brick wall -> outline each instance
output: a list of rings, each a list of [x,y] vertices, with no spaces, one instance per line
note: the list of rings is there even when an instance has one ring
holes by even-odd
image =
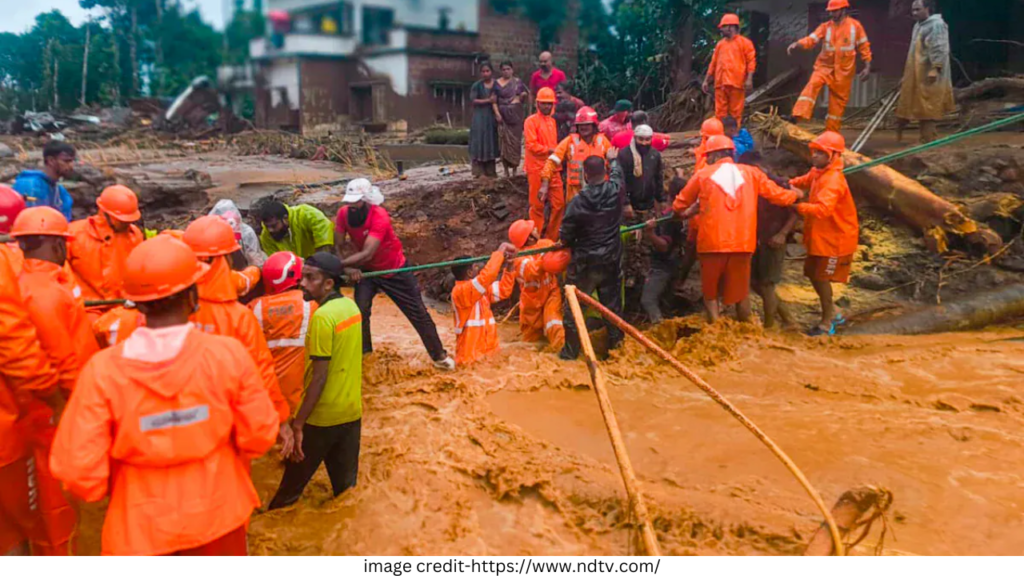
[[[349,61],[334,59],[302,58],[300,62],[301,102],[301,131],[305,134],[313,134],[321,130],[337,129],[348,114],[350,94],[346,78],[350,78],[354,70],[354,64]]]
[[[489,0],[480,0],[480,37],[482,50],[489,55],[496,65],[503,60],[511,60],[515,67],[517,76],[526,81],[536,68],[537,57],[541,51],[537,26],[528,19],[515,15],[498,14],[493,9]],[[570,77],[574,76],[578,66],[578,51],[579,33],[576,15],[578,10],[578,3],[570,0],[569,14],[559,33],[558,43],[552,49],[557,67],[563,69]]]
[[[477,34],[451,32],[444,32],[424,29],[408,28],[408,47],[412,50],[429,50],[472,54],[480,51],[480,40]]]
[[[438,121],[447,121],[449,114],[454,125],[468,125],[471,108],[468,102],[470,85],[476,80],[473,56],[460,57],[450,56],[418,55],[410,55],[409,66],[409,76],[410,86],[409,95],[402,108],[410,127],[418,127],[432,124]],[[434,87],[436,82],[442,82],[451,90],[462,86],[463,104],[446,102],[434,97]]]

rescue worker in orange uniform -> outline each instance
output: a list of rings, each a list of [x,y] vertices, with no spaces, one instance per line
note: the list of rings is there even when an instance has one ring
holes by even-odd
[[[32,444],[23,405],[40,400],[54,410],[60,410],[63,404],[57,373],[40,345],[37,332],[22,299],[15,264],[20,268],[20,250],[12,249],[6,244],[0,244],[0,556],[46,552],[29,545],[42,541],[45,534],[40,518],[40,501],[37,459]],[[0,187],[0,234],[6,235],[24,202],[17,202],[8,194],[9,188]]]
[[[145,241],[131,253],[124,267],[123,290],[146,317],[146,326],[138,328],[124,343],[96,354],[83,370],[58,429],[50,462],[53,472],[72,494],[90,503],[110,496],[102,536],[103,555],[247,555],[246,531],[251,513],[260,503],[248,471],[248,462],[272,448],[280,422],[250,355],[236,339],[195,330],[188,318],[200,303],[195,283],[209,271],[180,240],[162,235]]]
[[[680,216],[681,219],[686,220],[688,224],[686,241],[678,282],[684,284],[697,260],[697,242],[699,226],[699,204],[694,204],[688,211]],[[694,150],[695,161],[694,174],[695,174],[707,167],[707,154],[706,150],[708,139],[717,135],[724,135],[724,124],[717,118],[710,118],[703,122],[700,130],[701,142]],[[669,186],[670,191],[680,190],[688,180],[684,171],[677,168],[675,177]]]
[[[25,306],[34,325],[41,345],[58,375],[62,391],[66,397],[71,394],[82,367],[98,349],[81,296],[81,291],[70,272],[64,267],[70,235],[66,218],[54,208],[40,206],[26,209],[19,214],[11,231],[11,236],[17,239],[24,257],[23,266],[18,279]],[[41,525],[31,543],[36,555],[69,555],[74,553],[77,515],[49,470],[48,461],[56,425],[56,413],[43,402],[27,398],[18,398],[23,408],[23,426],[36,463],[35,476]]]
[[[556,97],[553,90],[545,87],[538,92],[536,99],[537,113],[527,118],[524,125],[525,155],[524,168],[528,178],[529,194],[529,216],[538,231],[543,231],[545,220],[545,203],[539,196],[542,183],[542,173],[547,160],[555,151],[558,144],[557,123],[553,116]],[[564,194],[560,170],[554,172],[548,189],[554,195],[560,197]]]
[[[824,130],[839,131],[842,126],[843,115],[849,99],[856,70],[858,52],[866,65],[860,74],[861,79],[867,78],[871,71],[872,54],[869,41],[861,23],[848,15],[849,0],[830,0],[827,6],[830,20],[822,24],[810,35],[790,45],[786,52],[791,55],[796,48],[810,50],[822,42],[822,49],[815,63],[811,78],[795,104],[792,114],[795,119],[811,119],[817,96],[823,87],[829,87],[829,103]]]
[[[560,351],[564,344],[564,329],[562,317],[562,299],[558,279],[543,268],[542,260],[546,253],[529,256],[524,256],[512,262],[509,270],[504,273],[500,282],[500,300],[510,297],[517,282],[520,288],[519,313],[519,323],[523,341],[528,342],[538,342],[543,337],[547,338],[550,348]],[[513,223],[509,230],[509,241],[518,251],[536,240],[537,229],[532,220],[520,220]],[[536,249],[550,247],[555,244],[546,238],[535,242],[531,247]]]
[[[69,244],[68,261],[86,300],[106,300],[123,298],[122,289],[124,264],[131,250],[143,241],[143,232],[132,223],[140,219],[141,215],[138,208],[138,199],[133,191],[121,184],[105,188],[97,200],[98,213],[86,219],[70,223],[70,231],[75,240]],[[110,306],[94,308],[89,310],[94,321]]]
[[[302,274],[303,260],[291,252],[277,252],[269,257],[263,267],[263,281],[266,294],[248,304],[260,325],[274,360],[275,369],[281,390],[293,414],[301,403],[304,385],[305,367],[305,342],[312,315],[317,310],[318,302],[304,300],[302,291],[297,287]]]
[[[741,123],[745,104],[746,92],[753,89],[753,75],[756,69],[756,52],[753,42],[740,34],[740,18],[735,14],[724,14],[719,26],[724,38],[717,43],[708,71],[702,86],[703,92],[708,93],[710,83],[714,83],[715,93],[715,116],[720,120],[730,115]]]
[[[456,365],[465,366],[499,350],[499,344],[496,322],[491,309],[492,304],[501,300],[499,276],[506,261],[515,255],[516,249],[512,244],[504,243],[491,256],[484,268],[474,277],[471,272],[473,264],[452,266],[452,272],[456,281],[452,294],[452,303],[454,310],[454,322],[456,337]]]
[[[701,224],[698,232],[697,251],[701,266],[702,289],[709,320],[714,323],[720,316],[719,298],[725,306],[737,304],[737,316],[740,321],[748,320],[751,312],[749,298],[751,257],[756,248],[757,200],[760,195],[775,205],[788,206],[804,196],[801,192],[784,189],[775,184],[760,170],[753,166],[735,164],[733,160],[734,144],[726,135],[709,137],[706,148],[710,165],[695,174],[677,196],[673,204],[673,211],[679,216],[697,201],[700,205]]]
[[[183,240],[199,258],[209,264],[208,272],[198,280],[199,307],[190,318],[196,328],[205,332],[233,337],[242,343],[255,363],[280,419],[281,427],[282,454],[287,455],[291,453],[293,442],[292,429],[287,424],[291,416],[291,410],[281,391],[273,358],[264,335],[254,314],[238,301],[238,296],[231,270],[226,257],[240,248],[229,224],[217,216],[203,216],[192,222],[185,230]]]
[[[134,303],[117,306],[103,313],[93,324],[93,332],[98,344],[101,348],[108,348],[123,342],[140,326],[144,325],[145,317],[134,307]]]
[[[585,107],[577,111],[575,122],[577,133],[571,134],[558,145],[546,162],[542,172],[539,197],[542,202],[546,202],[550,196],[551,217],[544,237],[556,242],[559,238],[559,232],[566,208],[571,200],[586,184],[583,172],[583,164],[586,159],[593,156],[607,159],[608,151],[612,148],[610,141],[598,131],[598,115],[591,107]],[[551,183],[564,165],[568,166],[563,195],[551,194]]]
[[[796,205],[797,212],[804,217],[804,239],[808,254],[804,271],[819,297],[822,309],[821,322],[806,333],[811,336],[832,335],[845,320],[841,314],[837,314],[833,300],[832,283],[847,283],[859,239],[859,226],[857,210],[843,171],[844,165],[842,154],[845,149],[845,140],[841,134],[834,132],[825,132],[810,144],[812,171],[789,181],[792,186],[809,191],[807,202]]]

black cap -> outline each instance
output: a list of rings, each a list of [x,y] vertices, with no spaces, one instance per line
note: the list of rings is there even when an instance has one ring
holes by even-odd
[[[344,272],[344,268],[341,261],[336,255],[325,252],[317,252],[304,260],[304,266],[315,268],[320,270],[328,277],[334,280],[337,287],[341,286],[343,282]]]

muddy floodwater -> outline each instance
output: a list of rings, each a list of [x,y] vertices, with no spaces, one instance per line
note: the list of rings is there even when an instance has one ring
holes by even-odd
[[[479,554],[626,554],[636,551],[623,487],[583,362],[567,363],[518,340],[514,322],[501,325],[502,352],[477,367],[450,374],[434,372],[412,328],[386,298],[376,300],[373,318],[377,352],[366,360],[362,451],[358,486],[334,500],[322,468],[297,506],[252,517],[249,542],[253,554]],[[1024,484],[1020,464],[1024,459],[1024,330],[915,337],[842,338],[831,342],[734,325],[709,328],[686,318],[650,333],[664,344],[683,334],[672,351],[730,399],[791,455],[830,506],[845,490],[868,484],[888,488],[894,495],[885,547],[886,554],[1018,554],[1024,547]],[[650,509],[663,554],[801,554],[821,517],[794,479],[753,436],[692,385],[630,341],[604,365],[615,410]],[[271,497],[281,476],[282,466],[272,455],[255,462],[252,475],[264,503]],[[82,526],[84,552],[98,553],[102,506],[88,506]],[[449,350],[455,345],[449,317],[434,314]],[[878,529],[854,553],[870,553],[880,533]]]

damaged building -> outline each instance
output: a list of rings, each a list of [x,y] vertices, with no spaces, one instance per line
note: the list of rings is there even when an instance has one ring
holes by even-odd
[[[254,39],[250,46],[251,64],[243,71],[227,71],[228,81],[247,86],[254,92],[256,126],[317,135],[353,125],[369,131],[403,131],[440,123],[466,126],[472,114],[469,90],[478,77],[480,62],[513,60],[519,77],[526,81],[535,68],[540,46],[537,24],[513,12],[500,13],[489,0],[350,0],[327,2],[320,0],[268,0],[269,15],[287,13],[287,22],[275,22],[266,37]],[[556,64],[571,74],[576,71],[578,31],[574,16],[566,21],[553,48]]]

